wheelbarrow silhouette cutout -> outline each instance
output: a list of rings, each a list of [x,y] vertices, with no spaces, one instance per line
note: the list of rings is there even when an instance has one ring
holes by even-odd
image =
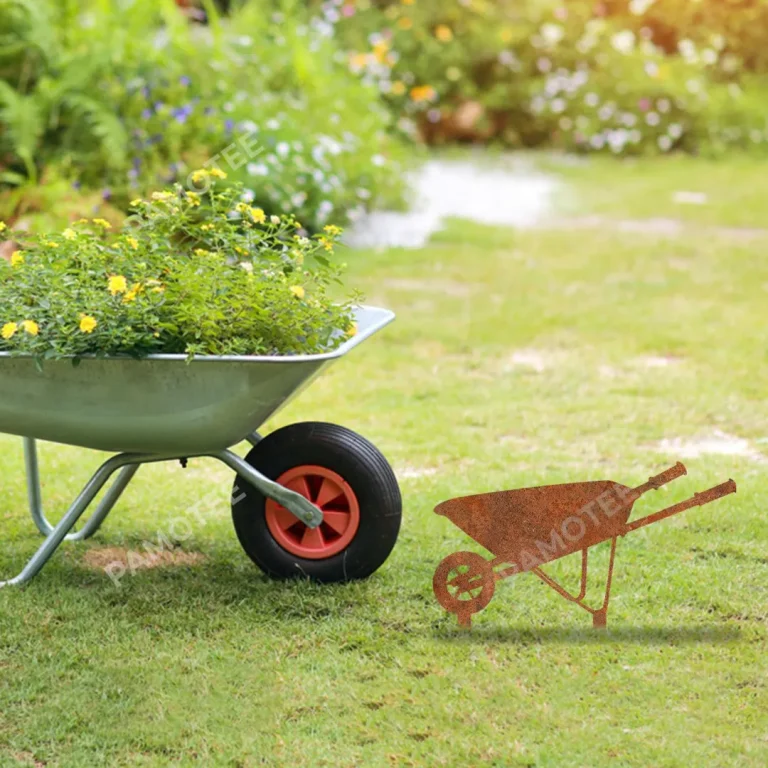
[[[524,572],[531,572],[562,596],[592,614],[594,627],[606,627],[617,540],[621,536],[696,506],[702,506],[737,491],[736,484],[731,480],[682,502],[633,522],[628,522],[634,503],[642,496],[688,473],[684,465],[679,463],[634,489],[611,481],[598,481],[527,488],[462,497],[441,503],[435,508],[435,512],[446,517],[495,556],[491,561],[474,552],[457,552],[442,560],[434,575],[433,587],[437,600],[448,612],[456,614],[460,626],[471,627],[471,616],[484,609],[492,599],[497,581]],[[588,551],[591,546],[611,540],[610,559],[604,601],[598,609],[584,603],[588,579]],[[579,595],[571,594],[541,569],[543,564],[582,551],[581,585]]]

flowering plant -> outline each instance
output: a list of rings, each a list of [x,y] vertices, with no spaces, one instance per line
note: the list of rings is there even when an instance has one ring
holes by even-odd
[[[312,238],[303,237],[300,223],[292,216],[267,216],[263,210],[253,206],[239,184],[220,191],[215,183],[226,174],[215,169],[194,172],[191,177],[199,192],[177,186],[132,202],[136,214],[114,235],[106,219],[79,220],[59,234],[39,236],[5,232],[23,245],[7,262],[0,259],[0,351],[52,358],[90,354],[142,356],[153,353],[183,353],[187,355],[284,355],[329,351],[355,332],[350,301],[336,303],[327,292],[331,282],[339,281],[340,269],[329,261],[341,230],[331,224]]]

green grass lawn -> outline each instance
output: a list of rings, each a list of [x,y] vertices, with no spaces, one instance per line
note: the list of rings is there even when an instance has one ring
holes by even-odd
[[[581,212],[628,218],[694,216],[697,224],[676,237],[602,229],[511,231],[453,222],[422,251],[350,254],[353,282],[374,302],[397,310],[399,322],[319,380],[272,425],[315,419],[339,422],[368,436],[389,456],[402,481],[405,519],[400,542],[385,567],[367,582],[334,587],[269,582],[240,551],[228,515],[229,472],[208,461],[145,468],[101,533],[85,545],[67,545],[28,588],[0,590],[0,765],[427,766],[765,766],[768,762],[768,531],[768,409],[765,398],[768,328],[768,238],[729,239],[718,226],[762,226],[768,166],[740,160],[716,166],[693,159],[622,166],[602,162],[561,171]],[[607,632],[594,632],[589,616],[527,574],[499,583],[494,600],[466,634],[434,601],[430,582],[436,565],[453,551],[478,547],[432,509],[440,500],[469,493],[593,478],[636,485],[682,458],[690,475],[638,502],[637,517],[733,477],[740,493],[621,539]],[[20,439],[2,438],[4,494],[0,564],[4,578],[15,574],[40,541],[26,513]],[[183,546],[198,562],[139,571],[116,588],[93,563],[105,548],[135,549],[171,530],[188,530]],[[52,511],[69,502],[100,457],[48,444],[42,450],[46,501]],[[670,209],[669,196],[696,183],[717,202],[701,208]],[[708,440],[734,447],[732,455],[681,456]],[[578,582],[579,562],[570,558],[551,570],[573,585]],[[596,600],[607,562],[606,544],[595,551]]]

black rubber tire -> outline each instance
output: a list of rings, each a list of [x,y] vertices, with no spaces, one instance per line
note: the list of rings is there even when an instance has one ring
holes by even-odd
[[[307,577],[322,583],[345,582],[369,577],[386,561],[396,542],[401,524],[402,502],[398,483],[391,466],[374,445],[353,431],[337,425],[315,422],[294,424],[275,431],[259,442],[246,456],[246,461],[273,481],[294,466],[318,465],[338,473],[351,487],[357,497],[360,510],[360,524],[354,538],[344,550],[326,559],[316,560],[301,558],[285,550],[273,536],[267,525],[265,513],[266,497],[239,476],[236,480],[232,508],[234,526],[241,545],[253,562],[268,575],[275,578]]]

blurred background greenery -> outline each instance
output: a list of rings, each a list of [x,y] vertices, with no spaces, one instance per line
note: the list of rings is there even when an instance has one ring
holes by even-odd
[[[35,228],[52,228],[93,209],[119,216],[131,199],[176,180],[244,135],[256,136],[262,152],[234,170],[266,211],[294,213],[311,228],[355,218],[373,206],[396,204],[403,196],[403,173],[419,145],[467,142],[519,147],[544,147],[621,156],[680,152],[715,155],[730,151],[765,152],[768,142],[766,0],[375,0],[0,0],[0,218]]]

